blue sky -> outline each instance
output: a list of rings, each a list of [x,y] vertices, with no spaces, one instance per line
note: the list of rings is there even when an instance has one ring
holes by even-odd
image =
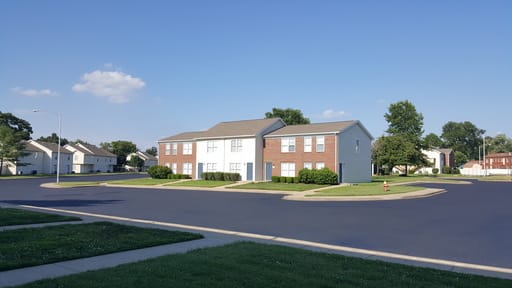
[[[470,121],[493,137],[500,132],[512,138],[512,127],[506,117],[512,106],[512,1],[455,1],[451,0],[357,1],[278,1],[170,1],[118,1],[0,0],[0,111],[12,113],[32,123],[35,138],[57,132],[57,117],[51,113],[32,113],[34,108],[60,114],[62,119],[62,137],[72,140],[81,139],[96,144],[120,140],[133,141],[143,150],[155,145],[158,139],[182,132],[206,129],[219,122],[261,118],[274,107],[299,109],[314,122],[360,120],[375,137],[384,135],[387,125],[383,117],[391,103],[409,99],[423,115],[425,134],[432,132],[440,135],[442,126],[449,121]]]

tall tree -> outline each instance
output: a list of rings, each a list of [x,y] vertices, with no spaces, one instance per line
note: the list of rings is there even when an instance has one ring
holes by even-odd
[[[59,137],[56,133],[52,133],[50,136],[44,137],[41,136],[41,137],[37,139],[39,141],[58,144],[59,142]],[[63,138],[60,140],[61,146],[64,146],[70,142],[67,139]]]
[[[157,156],[158,150],[157,152],[157,147],[152,147],[148,149],[145,152],[150,155],[155,156]]]
[[[310,124],[310,119],[305,117],[304,116],[301,110],[297,109],[288,108],[284,109],[278,108],[272,108],[272,112],[266,112],[265,114],[265,118],[281,118],[287,125]]]
[[[413,143],[409,141],[405,138],[399,135],[392,135],[390,136],[383,136],[379,138],[373,143],[372,150],[372,160],[377,166],[386,168],[387,172],[391,172],[392,168],[398,165],[405,165],[405,172],[407,175],[407,165],[425,165],[423,153],[419,152]]]
[[[137,150],[136,144],[132,143],[133,142],[120,140],[118,141],[114,141],[110,143],[101,143],[100,146],[101,148],[106,150],[112,153],[117,155],[117,163],[119,167],[122,167],[126,165],[126,158],[128,154],[136,152]]]
[[[127,161],[127,165],[128,165],[137,169],[137,172],[140,172],[142,169],[144,165],[144,160],[138,156],[134,155],[136,156],[131,157],[129,161]]]
[[[499,134],[494,137],[495,138],[491,138],[490,137],[489,142],[487,136],[486,139],[486,152],[489,153],[503,153],[512,152],[512,140],[509,138],[504,134]]]
[[[424,145],[429,148],[438,148],[443,147],[443,142],[439,136],[434,133],[429,133],[424,139]]]
[[[388,132],[393,137],[391,146],[395,145],[391,152],[396,154],[401,163],[395,163],[401,165],[405,165],[405,174],[407,175],[409,165],[423,166],[428,164],[427,160],[422,152],[422,149],[426,148],[424,142],[422,141],[423,129],[423,115],[417,111],[414,105],[410,101],[404,100],[390,105],[387,112],[384,116],[388,124],[387,134]],[[397,142],[401,145],[396,146]]]
[[[483,137],[485,130],[477,128],[474,124],[468,121],[456,123],[451,121],[442,126],[442,133],[441,137],[445,143],[445,146],[451,148],[456,151],[463,153],[467,159],[478,159],[479,153],[479,148],[483,143]]]
[[[19,156],[23,155],[23,150],[25,147],[24,141],[29,140],[32,133],[32,128],[29,122],[17,117],[10,113],[2,113],[0,110],[0,176],[2,172],[4,161],[9,160],[16,160]]]

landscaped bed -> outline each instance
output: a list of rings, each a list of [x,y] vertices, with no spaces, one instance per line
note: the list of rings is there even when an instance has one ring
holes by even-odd
[[[221,247],[195,250],[187,253],[166,256],[131,264],[54,279],[38,281],[20,287],[106,287],[110,288],[125,287],[238,287],[372,287],[392,288],[411,287],[462,287],[466,288],[495,287],[512,287],[512,281],[402,265],[316,252],[281,246],[259,244],[248,242],[241,242]]]
[[[106,222],[94,222],[96,223],[70,225],[70,224],[38,228],[29,228],[4,231],[0,232],[0,271],[10,270],[23,267],[39,265],[74,259],[94,256],[116,252],[200,239],[202,235],[184,232],[142,228]]]
[[[31,211],[19,209],[9,208],[0,208],[0,226],[21,225],[56,222],[75,221],[80,221],[81,219],[77,217],[72,217],[53,214],[42,213]]]

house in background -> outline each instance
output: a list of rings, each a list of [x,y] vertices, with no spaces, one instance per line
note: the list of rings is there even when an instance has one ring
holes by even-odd
[[[162,139],[158,141],[159,148],[158,161],[159,165],[167,166],[176,174],[196,175],[196,151],[197,151],[195,139],[204,132],[185,132]],[[200,178],[200,174],[197,178]]]
[[[434,168],[438,169],[438,173],[443,173],[443,167],[453,168],[455,167],[454,158],[454,153],[453,149],[446,149],[435,148],[428,150],[421,150],[427,159],[430,164],[430,167],[422,167],[418,169],[415,173],[420,174],[433,174],[433,170]]]
[[[45,174],[56,174],[57,170],[58,148],[57,144],[33,140],[29,140],[25,144],[24,154],[15,161],[5,161],[2,174],[11,175]],[[72,152],[61,146],[60,167],[60,173],[64,174],[67,173],[71,173],[72,161]]]
[[[107,172],[113,172],[115,164],[117,166],[117,156],[105,150],[90,144],[77,143],[75,144],[68,144],[64,146],[68,150],[72,151],[73,155],[73,173],[84,173]]]
[[[328,168],[338,174],[338,181],[354,183],[371,181],[371,142],[373,138],[364,126],[358,121],[343,121],[337,122],[285,126],[265,136],[264,153],[265,179],[270,180],[272,176],[297,176],[299,171],[305,168],[314,169]]]
[[[495,153],[489,154],[485,156],[485,160],[480,161],[476,160],[470,161],[465,164],[461,170],[462,175],[480,176],[495,175],[512,175],[512,152],[508,152],[506,153]]]
[[[134,171],[143,172],[147,171],[150,167],[158,165],[158,158],[145,152],[140,151],[136,151],[138,152],[127,154],[126,160],[130,162],[131,158],[136,156],[140,158],[144,161],[143,167],[142,167],[141,171],[138,171],[138,167],[134,167],[127,165],[126,164],[126,169],[129,171]]]

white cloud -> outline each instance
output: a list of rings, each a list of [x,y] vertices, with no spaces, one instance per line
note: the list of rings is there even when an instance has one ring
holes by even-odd
[[[326,119],[343,118],[341,117],[347,116],[347,113],[344,111],[334,111],[333,109],[330,109],[326,110],[322,113],[321,118]]]
[[[73,84],[72,90],[79,93],[86,92],[98,96],[107,98],[111,103],[124,103],[129,102],[134,95],[136,91],[142,89],[146,84],[139,78],[137,78],[119,71],[101,71],[97,70],[90,73],[86,73],[81,77],[82,83]]]
[[[14,92],[20,95],[32,97],[45,96],[54,96],[58,95],[57,92],[53,91],[49,89],[39,89],[41,90],[33,89],[27,89],[20,87],[16,87],[11,89]]]

